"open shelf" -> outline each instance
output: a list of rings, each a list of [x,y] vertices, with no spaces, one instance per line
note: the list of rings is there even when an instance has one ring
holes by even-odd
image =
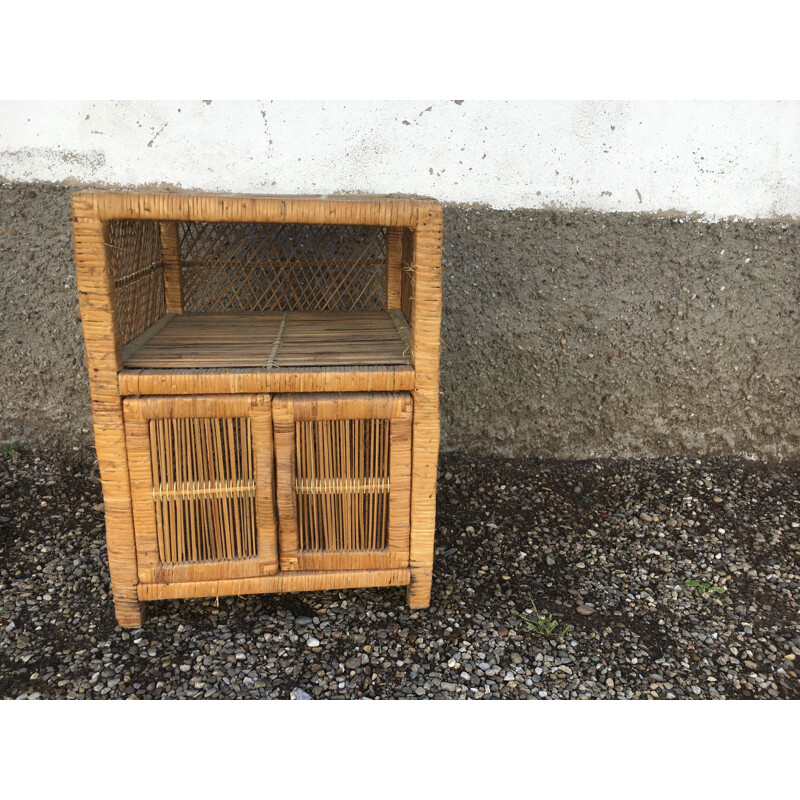
[[[410,365],[410,331],[401,311],[388,312],[233,314],[166,314],[123,349],[123,364],[126,369],[173,369],[250,368],[273,370],[298,368],[391,366]]]

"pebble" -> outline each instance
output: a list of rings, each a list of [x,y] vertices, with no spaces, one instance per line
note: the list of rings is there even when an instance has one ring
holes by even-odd
[[[556,462],[442,456],[444,499],[451,491],[456,503],[438,503],[433,597],[430,609],[410,612],[399,589],[379,588],[294,594],[211,598],[149,604],[143,629],[121,630],[113,618],[99,480],[93,463],[79,455],[57,460],[24,450],[0,459],[0,517],[5,519],[0,537],[0,685],[6,698],[277,699],[370,698],[620,698],[800,698],[800,679],[795,668],[800,638],[800,544],[797,540],[800,474],[798,465],[764,465],[743,460],[685,458]],[[532,603],[560,627],[545,637],[523,623]],[[726,589],[723,593],[705,597],[685,586],[692,579]]]

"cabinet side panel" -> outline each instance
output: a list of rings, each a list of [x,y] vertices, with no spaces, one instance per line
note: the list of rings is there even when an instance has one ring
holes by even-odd
[[[441,302],[441,266],[442,224],[441,207],[435,206],[420,216],[420,223],[414,237],[412,337],[412,350],[416,376],[414,396],[410,559],[411,579],[407,592],[408,602],[412,608],[423,608],[430,604],[436,506],[436,485],[440,430],[439,407],[439,369]]]
[[[122,365],[113,287],[108,270],[106,255],[107,226],[91,214],[90,204],[77,197],[73,204],[73,229],[77,284],[88,365],[95,445],[104,496],[108,558],[117,619],[123,627],[139,627],[142,622],[142,612],[137,593],[138,580],[131,498],[121,399],[117,389],[118,373]]]

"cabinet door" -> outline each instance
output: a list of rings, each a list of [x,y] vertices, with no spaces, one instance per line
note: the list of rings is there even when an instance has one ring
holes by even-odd
[[[287,394],[274,396],[273,405],[280,563],[281,570],[372,569],[407,567],[409,560],[412,397],[406,393],[354,393],[350,394]]]
[[[131,487],[139,580],[144,583],[234,579],[272,574],[277,571],[277,549],[273,494],[273,464],[270,395],[250,395],[126,398],[123,405]]]

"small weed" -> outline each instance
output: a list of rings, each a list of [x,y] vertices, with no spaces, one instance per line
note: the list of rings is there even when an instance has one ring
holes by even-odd
[[[581,500],[586,503],[591,503],[594,501],[589,497],[584,495],[584,496],[581,497]]]
[[[520,615],[527,626],[531,628],[540,635],[547,638],[554,636],[557,638],[563,638],[572,626],[565,623],[560,631],[557,630],[560,623],[554,619],[552,613],[549,614],[545,617],[540,615],[531,597],[531,604],[535,618],[531,618],[521,614]]]
[[[711,584],[694,580],[686,580],[685,585],[691,588],[697,588],[700,595],[704,597],[710,595],[721,594],[725,592],[724,587],[715,586],[711,586]]]
[[[630,551],[628,550],[622,550],[621,552],[620,550],[620,555],[625,556],[627,556],[628,555]]]
[[[9,455],[13,454],[14,452],[21,451],[22,447],[18,441],[16,441],[3,445],[3,450],[4,454]]]

